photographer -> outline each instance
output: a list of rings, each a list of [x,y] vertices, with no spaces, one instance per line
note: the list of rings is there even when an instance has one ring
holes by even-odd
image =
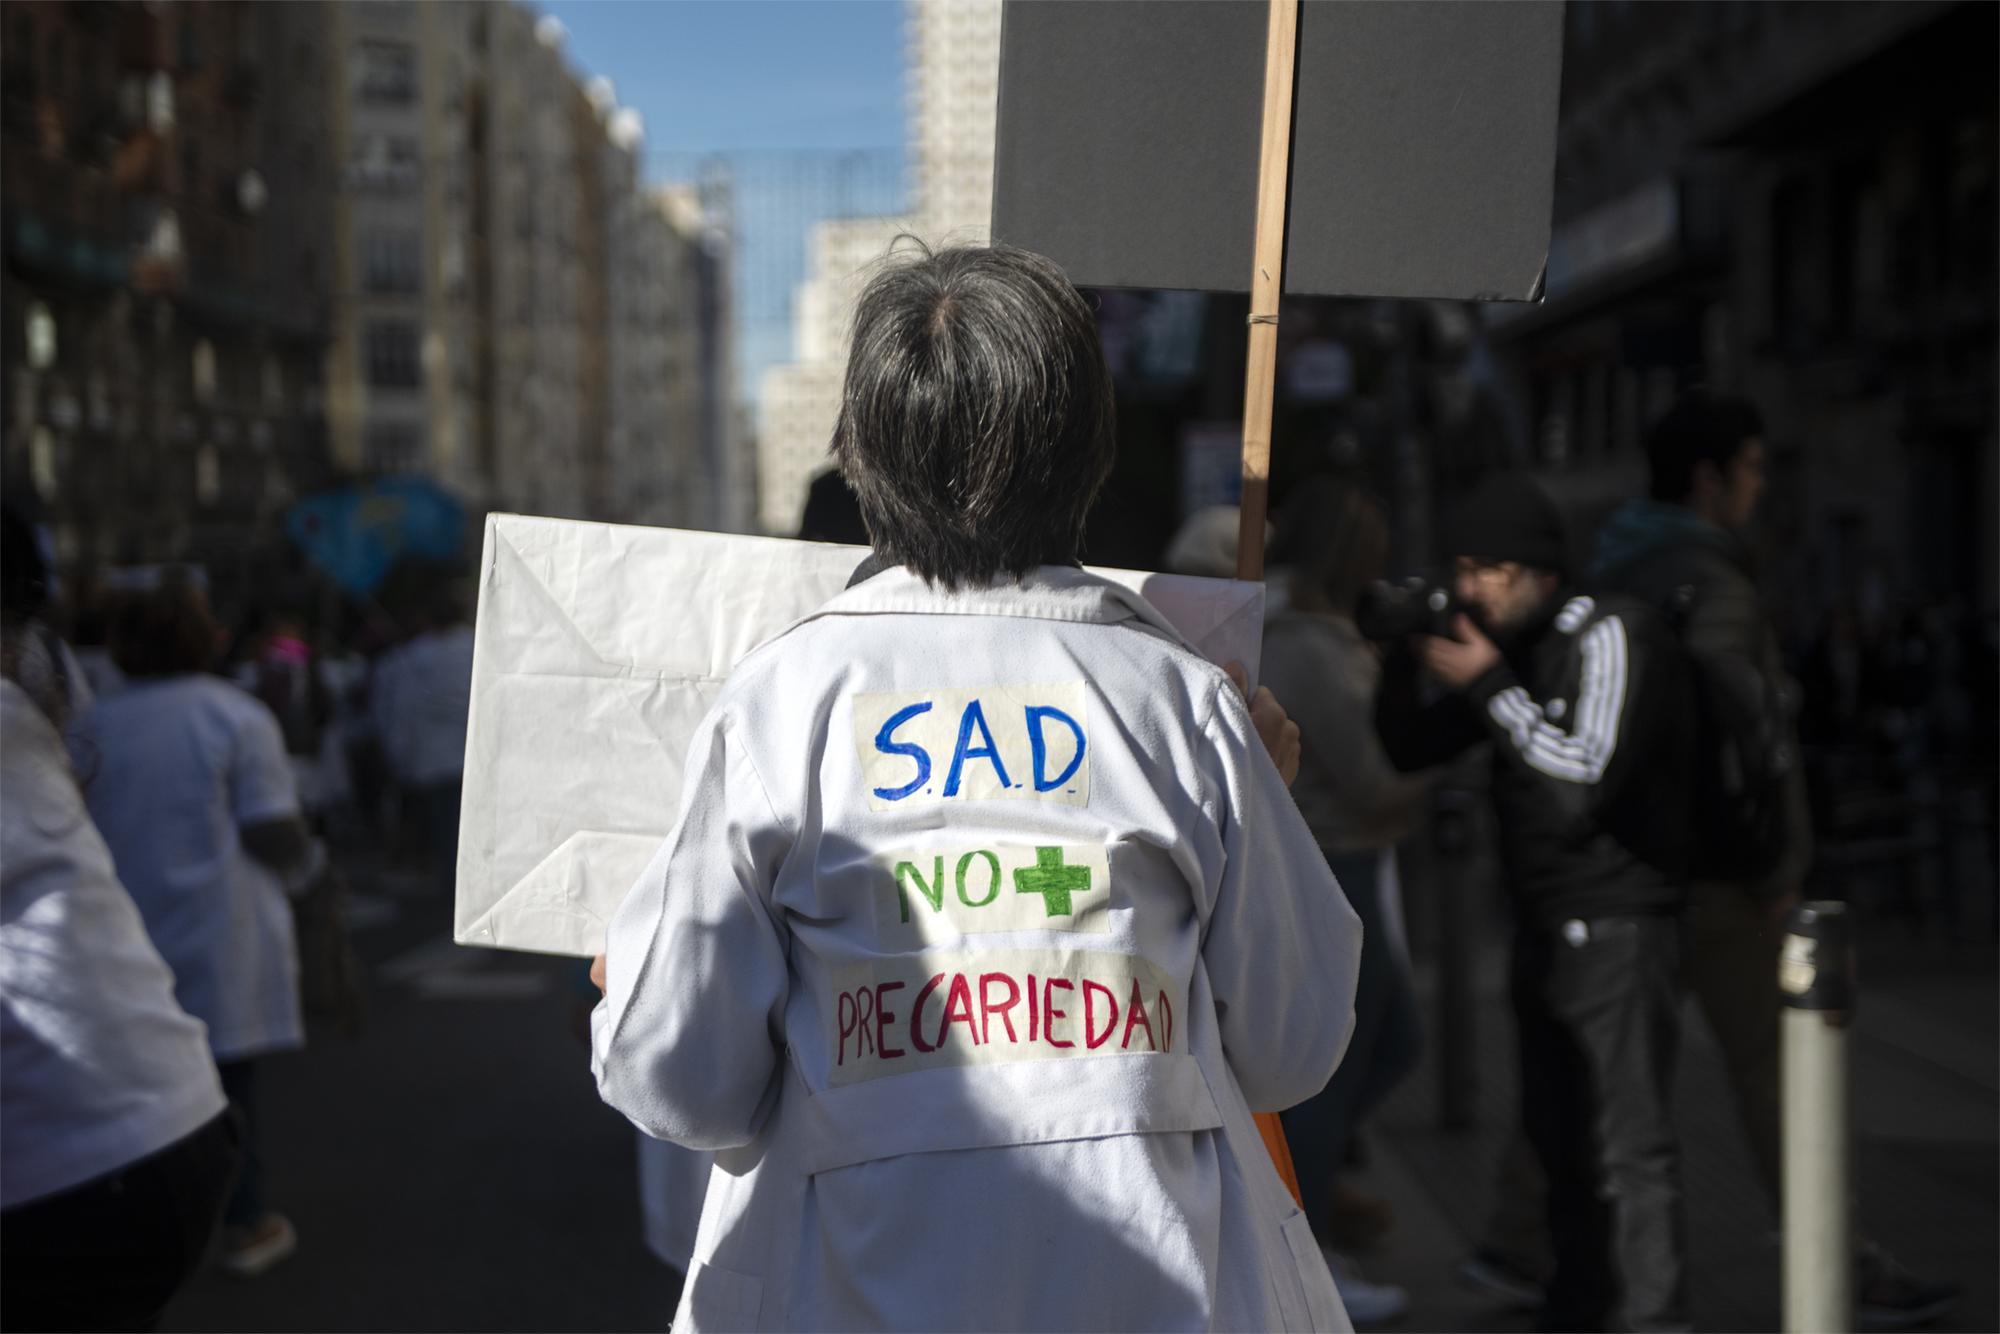
[[[1563,526],[1551,501],[1525,476],[1508,476],[1482,486],[1448,529],[1459,613],[1450,620],[1451,637],[1419,633],[1398,644],[1385,665],[1375,723],[1390,760],[1406,772],[1436,765],[1483,741],[1493,742],[1493,790],[1505,877],[1521,918],[1511,972],[1519,1039],[1523,1122],[1550,1185],[1547,1211],[1557,1261],[1542,1321],[1550,1329],[1606,1329],[1621,1290],[1624,1327],[1644,1331],[1687,1325],[1679,1151],[1671,1117],[1671,1076],[1678,1038],[1679,913],[1685,896],[1682,858],[1689,833],[1691,701],[1680,651],[1659,615],[1640,603],[1568,595]]]

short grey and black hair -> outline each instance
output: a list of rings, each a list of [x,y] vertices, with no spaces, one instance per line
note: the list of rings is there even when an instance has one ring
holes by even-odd
[[[876,553],[947,589],[1025,574],[1040,564],[1076,564],[1086,514],[1112,468],[1115,429],[1112,387],[1092,313],[1080,294],[1052,262],[1031,252],[1005,246],[928,249],[918,243],[912,257],[896,256],[870,281],[859,300],[832,451],[859,502]]]

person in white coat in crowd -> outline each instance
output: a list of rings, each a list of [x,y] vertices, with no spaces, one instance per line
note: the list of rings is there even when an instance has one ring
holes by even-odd
[[[1088,305],[1045,258],[998,246],[925,252],[884,268],[860,299],[834,449],[866,516],[879,570],[742,661],[691,744],[679,822],[610,925],[592,1031],[601,1095],[648,1133],[717,1153],[676,1329],[1348,1329],[1329,1271],[1252,1120],[1317,1093],[1337,1064],[1350,1032],[1360,927],[1297,810],[1236,684],[1188,648],[1146,601],[1076,567],[1083,519],[1113,460],[1111,387]]]
[[[433,591],[417,634],[378,660],[371,685],[371,713],[389,767],[421,829],[433,889],[449,896],[454,883],[472,669],[474,638],[455,590],[445,585]]]
[[[220,635],[201,592],[187,583],[170,583],[123,599],[112,617],[111,648],[129,686],[92,707],[73,732],[72,747],[90,811],[155,945],[172,970],[179,1005],[204,1022],[225,1090],[244,1121],[245,1161],[225,1216],[224,1266],[243,1276],[257,1275],[293,1253],[298,1240],[290,1220],[266,1207],[262,1190],[258,1085],[265,1056],[304,1045],[293,915],[286,895],[305,888],[317,850],[306,830],[280,726],[267,706],[233,684],[209,673]]]
[[[8,509],[0,579],[0,824],[0,1191],[0,1284],[10,1329],[149,1329],[198,1266],[219,1224],[236,1165],[237,1137],[202,1027],[174,1000],[172,975],[151,942],[87,811],[61,737],[73,696],[65,654],[40,614],[48,598],[45,568],[23,521]]]

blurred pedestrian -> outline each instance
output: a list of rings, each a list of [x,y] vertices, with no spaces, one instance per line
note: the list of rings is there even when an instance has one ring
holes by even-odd
[[[828,468],[813,478],[809,486],[798,535],[804,541],[857,545],[866,545],[867,537],[857,499],[837,468]]]
[[[1162,561],[1164,568],[1175,573],[1210,578],[1234,578],[1237,572],[1240,507],[1233,504],[1215,504],[1199,509],[1185,520],[1169,542]],[[1271,537],[1271,525],[1266,524],[1266,541]]]
[[[106,639],[109,607],[113,597],[98,577],[82,577],[71,582],[63,600],[68,614],[69,629],[64,638],[72,647],[91,696],[99,697],[113,693],[123,685],[122,675],[111,660]]]
[[[370,687],[372,716],[392,773],[418,820],[433,890],[449,897],[455,883],[456,855],[471,682],[474,636],[455,588],[441,583],[429,593],[416,635],[379,659]]]
[[[1323,1086],[1348,1038],[1359,927],[1284,788],[1298,734],[1197,655],[1138,597],[1076,568],[1082,521],[1113,459],[1112,391],[1088,305],[1050,262],[1024,251],[945,249],[889,265],[861,295],[835,445],[874,542],[873,572],[738,666],[690,747],[679,823],[611,923],[594,1030],[599,1091],[644,1130],[717,1155],[676,1328],[1342,1328],[1339,1296],[1251,1116],[1298,1102]]]
[[[277,719],[294,772],[302,808],[313,817],[329,804],[331,787],[325,775],[324,745],[333,716],[335,697],[321,671],[321,663],[299,614],[282,610],[263,619],[245,638],[244,651],[235,673],[236,682],[262,701]]]
[[[152,942],[83,803],[60,732],[68,723],[69,690],[47,667],[46,569],[17,516],[8,510],[0,577],[0,860],[0,1227],[0,1280],[7,1324],[14,1329],[149,1329],[198,1266],[214,1236],[235,1169],[237,1136],[201,1023],[175,1003],[173,977]]]
[[[30,520],[10,504],[0,507],[0,523],[4,523],[5,560],[11,568],[16,602],[34,609],[16,613],[14,669],[17,681],[35,700],[48,704],[52,712],[69,721],[86,710],[97,695],[88,671],[54,626],[54,582],[45,537]]]
[[[258,1274],[291,1254],[298,1240],[290,1220],[266,1207],[262,1190],[260,1071],[265,1056],[303,1045],[294,922],[286,890],[300,888],[314,848],[302,821],[294,779],[279,725],[266,705],[208,671],[219,653],[220,636],[202,593],[187,581],[168,580],[152,591],[125,596],[112,616],[111,650],[129,685],[93,706],[77,725],[74,747],[89,807],[156,947],[173,972],[179,1004],[203,1022],[229,1098],[245,1122],[245,1163],[227,1210],[223,1264],[243,1276]]]
[[[1406,773],[1437,765],[1484,741],[1493,746],[1492,788],[1506,882],[1520,912],[1510,980],[1518,1028],[1523,1123],[1549,1185],[1546,1208],[1556,1261],[1542,1314],[1544,1328],[1666,1330],[1688,1327],[1680,1157],[1670,1090],[1678,1040],[1680,937],[1690,816],[1692,706],[1680,650],[1660,615],[1638,600],[1577,596],[1566,582],[1566,540],[1554,503],[1525,475],[1494,478],[1467,499],[1446,531],[1460,613],[1449,637],[1419,634],[1393,651],[1377,703],[1377,726],[1390,759]]]
[[[1281,566],[1264,633],[1262,680],[1287,704],[1301,732],[1301,762],[1292,794],[1364,928],[1355,1004],[1355,1031],[1341,1064],[1323,1091],[1283,1115],[1308,1218],[1329,1257],[1348,1312],[1358,1326],[1394,1319],[1409,1305],[1403,1288],[1366,1281],[1347,1254],[1376,1243],[1394,1223],[1387,1201],[1365,1195],[1342,1180],[1353,1137],[1372,1110],[1413,1070],[1420,1056],[1421,1028],[1402,926],[1394,849],[1420,819],[1434,776],[1403,775],[1390,763],[1376,735],[1372,715],[1381,673],[1380,649],[1362,636],[1353,619],[1362,590],[1385,573],[1389,544],[1388,516],[1379,502],[1351,483],[1321,475],[1297,486],[1285,503],[1271,558]]]
[[[1804,770],[1797,751],[1798,687],[1787,677],[1742,534],[1753,521],[1765,488],[1764,426],[1753,404],[1739,397],[1699,389],[1684,396],[1650,431],[1647,441],[1652,493],[1613,512],[1600,534],[1591,573],[1594,583],[1645,599],[1669,613],[1692,660],[1702,723],[1697,847],[1702,850],[1688,910],[1687,978],[1723,1057],[1761,1183],[1776,1215],[1781,1170],[1779,1012],[1774,989],[1785,916],[1798,901],[1812,857],[1812,830]],[[1917,1278],[1878,1247],[1863,1242],[1858,1251],[1855,1289],[1859,1319],[1866,1328],[1901,1328],[1935,1319],[1956,1299],[1956,1285]]]

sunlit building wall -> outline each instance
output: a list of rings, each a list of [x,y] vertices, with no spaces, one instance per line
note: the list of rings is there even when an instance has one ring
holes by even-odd
[[[762,380],[759,467],[759,520],[766,530],[779,533],[796,531],[811,477],[827,467],[832,428],[837,415],[855,300],[899,234],[911,229],[907,219],[874,217],[831,220],[815,224],[809,235],[809,277],[797,290],[794,307],[794,363],[769,369]]]
[[[333,4],[333,40],[327,49],[333,95],[329,126],[338,168],[332,291],[335,335],[329,358],[330,421],[335,459],[353,473],[422,473],[483,500],[486,480],[478,460],[478,307],[472,263],[475,158],[471,150],[481,75],[480,50],[491,5],[461,0],[430,5],[390,1]]]
[[[999,0],[912,0],[905,9],[910,141],[915,179],[911,216],[843,219],[818,223],[810,232],[808,276],[795,293],[792,363],[767,370],[760,384],[758,442],[759,521],[767,531],[796,531],[810,479],[828,466],[827,450],[837,413],[854,299],[899,233],[910,232],[930,243],[982,243],[989,235],[1001,9]]]
[[[989,237],[997,103],[1001,0],[909,0],[905,8],[908,40],[911,143],[916,165],[915,214],[922,234],[931,242],[983,242]]]
[[[731,191],[725,180],[711,179],[700,184],[669,186],[648,192],[644,208],[673,234],[665,248],[670,323],[668,359],[676,395],[670,411],[671,431],[688,432],[697,445],[692,460],[684,460],[677,523],[738,533],[756,528],[756,459],[752,449],[737,446],[753,437],[742,427],[735,384],[735,295],[731,278]]]

